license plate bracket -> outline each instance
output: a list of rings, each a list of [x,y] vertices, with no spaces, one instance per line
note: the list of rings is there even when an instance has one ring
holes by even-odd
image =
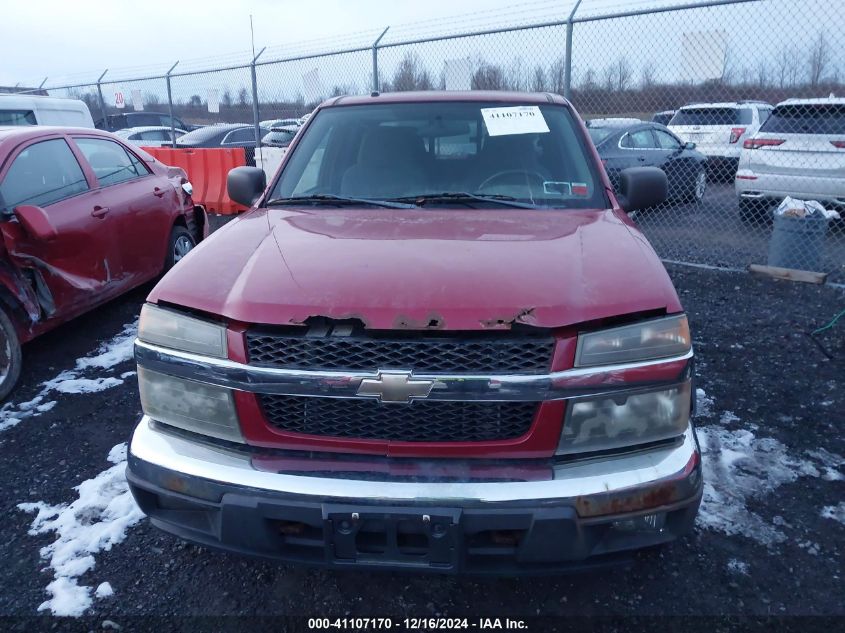
[[[459,564],[461,544],[460,531],[461,509],[448,508],[393,508],[385,509],[371,508],[363,509],[359,506],[323,505],[324,529],[327,561],[336,564],[351,564],[360,563],[453,569]]]

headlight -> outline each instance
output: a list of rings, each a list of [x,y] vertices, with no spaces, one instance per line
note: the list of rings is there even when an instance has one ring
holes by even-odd
[[[634,446],[679,436],[686,430],[689,422],[691,390],[691,383],[688,381],[672,388],[606,397],[578,400],[569,403],[563,429],[556,455],[582,453]]]
[[[221,358],[227,358],[226,328],[219,324],[192,317],[147,303],[142,307],[138,331],[138,337],[141,341],[183,351]]]
[[[691,340],[688,322],[685,315],[675,315],[668,317],[579,335],[575,360],[575,367],[584,367],[616,364],[658,359],[681,355],[691,350]]]
[[[238,442],[244,442],[240,429],[231,390],[224,388],[166,375],[138,366],[138,380],[141,402],[144,413],[153,419],[175,427],[213,437]]]

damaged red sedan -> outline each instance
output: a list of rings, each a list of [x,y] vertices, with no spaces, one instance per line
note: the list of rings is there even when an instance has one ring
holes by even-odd
[[[191,250],[201,236],[203,215],[192,202],[185,173],[180,169],[165,166],[141,150],[125,145],[113,135],[90,129],[35,127],[0,127],[0,300],[0,399],[7,397],[20,375],[22,361],[21,344],[159,275]]]
[[[197,543],[299,563],[334,567],[395,568],[452,573],[536,573],[608,564],[634,549],[669,542],[692,528],[702,492],[700,456],[691,421],[693,354],[688,323],[670,279],[650,245],[625,213],[660,203],[666,196],[666,175],[650,167],[624,171],[615,195],[579,117],[567,101],[553,94],[427,92],[335,98],[323,104],[300,132],[269,188],[260,169],[239,168],[229,173],[229,196],[253,209],[213,235],[156,286],[143,309],[136,348],[143,415],[130,443],[127,476],[135,498],[156,526]]]

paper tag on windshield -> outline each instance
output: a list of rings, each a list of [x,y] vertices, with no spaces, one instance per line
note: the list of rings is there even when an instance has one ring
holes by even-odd
[[[538,106],[517,106],[513,107],[482,108],[481,111],[489,136],[513,135],[535,133],[549,133],[549,129],[541,111]]]

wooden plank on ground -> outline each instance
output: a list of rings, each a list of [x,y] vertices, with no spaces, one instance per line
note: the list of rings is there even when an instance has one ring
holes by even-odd
[[[752,273],[787,280],[818,284],[824,284],[829,274],[827,273],[808,271],[754,264],[750,264],[747,269]]]

